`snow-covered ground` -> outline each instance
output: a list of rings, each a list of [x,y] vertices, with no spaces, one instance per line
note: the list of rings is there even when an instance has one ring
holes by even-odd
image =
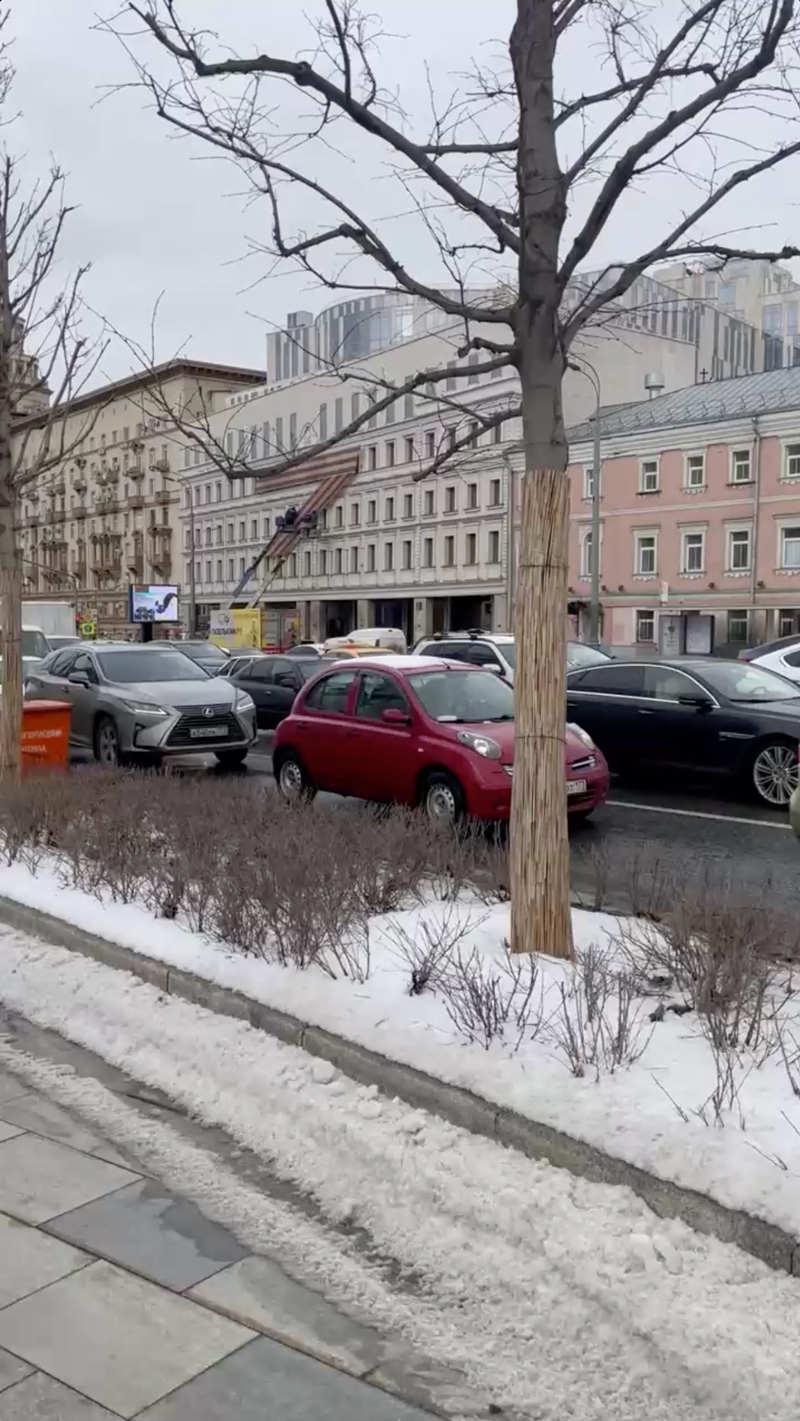
[[[496,1040],[488,1051],[458,1035],[439,994],[408,995],[409,969],[398,949],[398,929],[418,938],[421,924],[454,915],[452,905],[434,904],[370,921],[371,970],[367,981],[333,980],[316,968],[301,971],[240,954],[189,930],[178,921],[156,920],[143,906],[105,902],[64,886],[45,863],[34,877],[22,864],[0,868],[0,894],[40,908],[107,939],[235,989],[380,1052],[584,1140],[668,1179],[750,1212],[800,1237],[800,1103],[793,1092],[779,1051],[757,1066],[745,1060],[739,1071],[739,1099],[720,1129],[706,1111],[707,1124],[696,1112],[708,1099],[717,1080],[713,1059],[695,1016],[668,1016],[652,1028],[646,1018],[654,999],[638,1004],[643,1052],[634,1064],[596,1078],[591,1069],[579,1080],[571,1072],[551,1029],[523,1042],[518,1051]],[[460,945],[462,954],[475,948],[487,959],[501,961],[508,929],[508,907],[465,902],[456,909],[468,928]],[[544,958],[534,998],[546,1020],[558,1011],[561,984],[569,981],[569,968]],[[607,943],[619,925],[610,916],[574,911],[576,944]]]
[[[237,1021],[204,1012],[111,969],[4,929],[0,931],[0,1000],[39,1025],[56,1029],[174,1100],[200,1120],[223,1128],[321,1206],[322,1219],[256,1193],[179,1136],[166,1120],[148,1121],[94,1081],[20,1055],[0,1041],[0,1060],[94,1123],[119,1147],[132,1147],[168,1186],[189,1192],[208,1214],[225,1219],[249,1246],[277,1255],[290,1271],[315,1284],[342,1307],[386,1330],[399,1331],[435,1360],[459,1366],[483,1398],[537,1421],[796,1421],[800,1408],[797,1338],[800,1333],[800,1284],[727,1245],[699,1236],[678,1222],[659,1220],[627,1190],[589,1184],[358,1087],[324,1064]],[[364,1230],[378,1253],[372,1258],[326,1221],[348,1221]],[[395,1259],[415,1281],[414,1290],[390,1285],[379,1257]]]

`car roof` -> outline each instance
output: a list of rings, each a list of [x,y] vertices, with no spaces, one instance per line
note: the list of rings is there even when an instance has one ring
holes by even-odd
[[[514,635],[510,633],[497,633],[470,630],[450,631],[444,633],[431,635],[420,639],[422,645],[432,642],[439,644],[448,641],[487,641],[497,644],[509,644],[515,641]]]
[[[423,654],[412,655],[390,654],[376,658],[364,657],[356,659],[359,667],[373,668],[377,670],[389,668],[403,675],[407,675],[427,671],[454,670],[460,672],[473,672],[482,669],[459,661],[438,657],[430,657]]]

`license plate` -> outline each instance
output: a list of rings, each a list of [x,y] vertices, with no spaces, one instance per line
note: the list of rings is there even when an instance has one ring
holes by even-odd
[[[569,781],[567,785],[567,792],[568,796],[573,796],[587,793],[587,781],[584,779]]]
[[[222,738],[228,736],[228,727],[225,725],[200,727],[190,729],[190,738],[195,739],[201,739]]]

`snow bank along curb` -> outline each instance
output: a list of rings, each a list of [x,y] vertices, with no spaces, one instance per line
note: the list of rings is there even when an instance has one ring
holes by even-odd
[[[376,1085],[383,1093],[439,1116],[453,1124],[594,1182],[629,1186],[658,1216],[679,1218],[695,1230],[735,1244],[773,1268],[800,1275],[800,1244],[789,1232],[741,1210],[732,1209],[693,1190],[663,1179],[553,1128],[487,1102],[462,1087],[450,1085],[317,1026],[309,1026],[293,1016],[200,977],[91,934],[45,912],[0,895],[0,920],[21,932],[36,935],[52,945],[70,949],[110,967],[126,971],[165,993],[220,1014],[243,1020],[282,1041],[325,1060],[362,1085]]]

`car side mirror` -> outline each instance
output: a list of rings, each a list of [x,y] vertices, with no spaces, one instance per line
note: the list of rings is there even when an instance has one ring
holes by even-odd
[[[381,714],[381,719],[384,724],[397,726],[411,724],[411,718],[408,713],[396,707],[391,707],[383,710]]]
[[[710,698],[698,695],[685,695],[679,697],[679,704],[695,708],[698,712],[706,712],[712,709],[713,703]]]
[[[502,676],[504,673],[504,669],[500,663],[495,662],[484,663],[483,669],[487,670]]]
[[[298,681],[289,673],[283,673],[276,678],[276,685],[284,688],[295,689],[299,689]]]
[[[70,683],[81,686],[87,687],[91,684],[88,675],[85,671],[74,671],[69,674],[68,679]]]

